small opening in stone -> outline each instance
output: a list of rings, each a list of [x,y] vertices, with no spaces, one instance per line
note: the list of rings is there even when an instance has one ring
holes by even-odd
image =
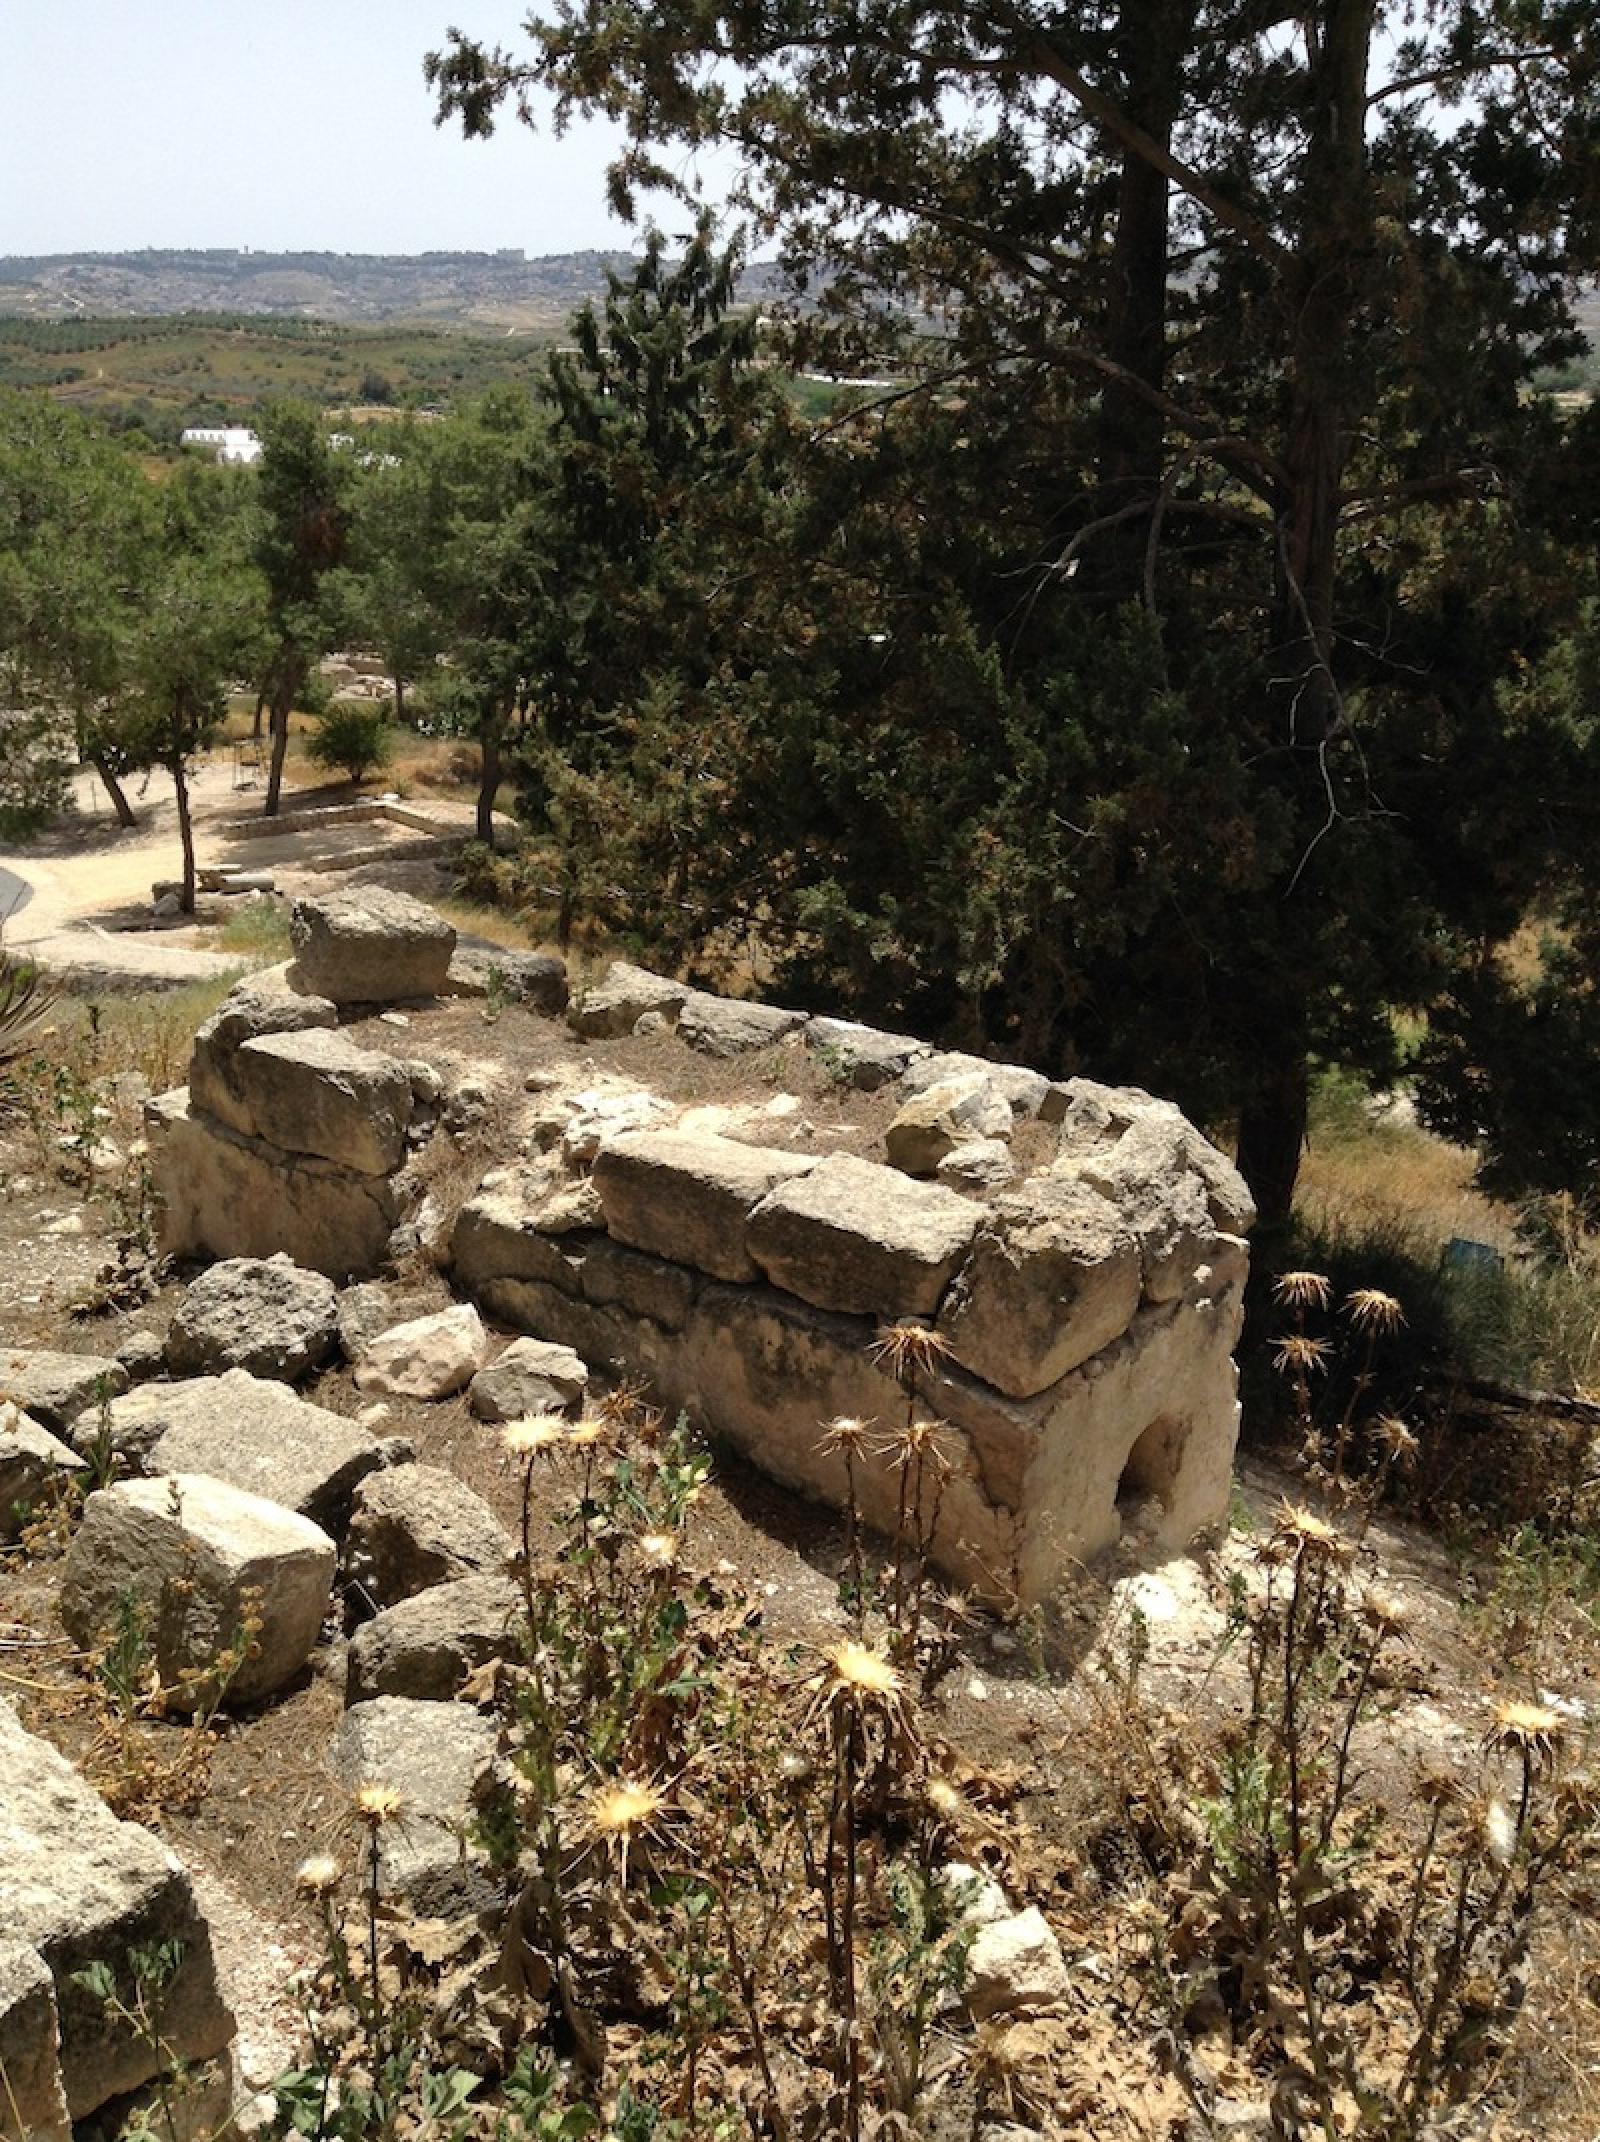
[[[1176,1473],[1182,1438],[1181,1423],[1164,1417],[1150,1424],[1136,1440],[1125,1462],[1116,1491],[1116,1511],[1124,1527],[1134,1524],[1142,1517],[1159,1519],[1166,1511]]]

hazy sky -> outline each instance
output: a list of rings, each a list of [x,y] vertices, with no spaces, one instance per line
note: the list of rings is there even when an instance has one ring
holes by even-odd
[[[487,144],[434,128],[420,61],[453,21],[471,34],[515,44],[526,8],[511,0],[31,0],[0,0],[0,254],[202,246],[398,252],[519,246],[534,254],[630,242],[605,209],[602,179],[612,140],[600,125],[576,126],[561,141],[508,121]]]

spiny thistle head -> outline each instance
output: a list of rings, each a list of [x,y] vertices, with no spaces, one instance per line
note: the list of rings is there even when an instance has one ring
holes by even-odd
[[[875,1424],[870,1418],[846,1415],[836,1417],[823,1424],[824,1433],[818,1447],[822,1454],[844,1453],[853,1456],[859,1454],[865,1447],[868,1433]]]
[[[343,1870],[338,1860],[330,1855],[317,1855],[307,1859],[296,1869],[295,1886],[301,1894],[316,1898],[326,1897],[336,1889],[342,1878]]]
[[[508,1454],[519,1459],[529,1458],[560,1446],[568,1424],[560,1414],[544,1412],[531,1414],[507,1423],[502,1431],[502,1445]]]
[[[1464,1787],[1459,1774],[1444,1765],[1435,1763],[1426,1765],[1417,1772],[1414,1782],[1414,1788],[1418,1798],[1424,1805],[1435,1808],[1442,1808],[1458,1804],[1463,1797]]]
[[[1284,1501],[1277,1512],[1272,1540],[1293,1559],[1320,1560],[1333,1564],[1347,1563],[1353,1555],[1353,1545],[1338,1528],[1306,1507]]]
[[[587,1835],[617,1855],[625,1878],[629,1854],[638,1841],[656,1827],[666,1806],[667,1795],[661,1786],[645,1781],[620,1778],[599,1786],[589,1800],[584,1826]]]
[[[607,1424],[599,1418],[589,1417],[574,1423],[567,1423],[564,1428],[563,1441],[566,1449],[585,1449],[597,1447],[606,1438]]]
[[[1275,1341],[1274,1366],[1279,1372],[1306,1375],[1325,1372],[1331,1352],[1327,1342],[1301,1334],[1289,1334]]]
[[[1407,1423],[1396,1416],[1386,1414],[1377,1416],[1371,1425],[1370,1434],[1390,1458],[1403,1464],[1415,1458],[1420,1450],[1419,1438]]]
[[[852,1639],[844,1639],[826,1654],[831,1667],[830,1692],[890,1701],[899,1698],[903,1687],[902,1676],[887,1656]]]
[[[903,1383],[918,1374],[929,1374],[950,1356],[951,1349],[947,1341],[932,1327],[908,1320],[882,1329],[870,1350],[874,1359],[884,1365],[895,1378]]]
[[[1345,1312],[1357,1329],[1374,1333],[1391,1333],[1401,1328],[1405,1321],[1401,1304],[1395,1297],[1380,1289],[1369,1287],[1354,1290],[1347,1296],[1343,1305]]]
[[[949,1779],[937,1776],[929,1780],[925,1788],[924,1797],[930,1812],[947,1825],[957,1825],[968,1812],[965,1800],[959,1790]]]
[[[1279,1275],[1272,1287],[1273,1298],[1281,1304],[1298,1309],[1326,1309],[1331,1301],[1331,1283],[1325,1275],[1309,1271],[1291,1271]]]
[[[1403,1636],[1408,1629],[1411,1616],[1407,1603],[1396,1595],[1376,1586],[1370,1586],[1362,1596],[1361,1615],[1375,1633],[1382,1636]]]
[[[937,1471],[947,1474],[951,1469],[951,1462],[942,1446],[948,1425],[940,1420],[921,1418],[913,1420],[889,1438],[883,1449],[894,1468],[903,1469],[917,1463],[933,1465]]]
[[[358,1787],[355,1796],[355,1812],[360,1822],[375,1830],[400,1817],[405,1805],[404,1796],[397,1787],[377,1782],[367,1782]]]
[[[660,1571],[671,1570],[678,1561],[681,1549],[681,1537],[676,1532],[654,1531],[639,1535],[635,1543],[640,1558],[651,1568]]]
[[[1531,1767],[1542,1765],[1554,1758],[1565,1736],[1565,1722],[1559,1712],[1547,1706],[1511,1698],[1498,1704],[1485,1737],[1485,1746],[1492,1752],[1516,1755]]]

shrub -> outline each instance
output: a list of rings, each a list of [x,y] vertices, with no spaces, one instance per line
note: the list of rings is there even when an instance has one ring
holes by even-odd
[[[343,769],[354,783],[359,783],[372,771],[388,763],[392,753],[392,733],[387,713],[374,706],[337,703],[319,717],[318,726],[307,746],[310,757],[320,766]]]

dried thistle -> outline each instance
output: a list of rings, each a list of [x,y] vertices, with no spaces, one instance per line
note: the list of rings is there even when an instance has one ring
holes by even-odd
[[[936,1419],[917,1418],[886,1439],[880,1449],[893,1468],[902,1469],[915,1464],[931,1464],[942,1478],[953,1470],[942,1441],[948,1430],[948,1424]]]
[[[318,1899],[326,1898],[337,1888],[343,1877],[343,1870],[338,1860],[330,1855],[319,1855],[306,1859],[296,1871],[295,1886],[301,1894]]]
[[[361,1785],[356,1792],[354,1802],[357,1819],[374,1832],[388,1823],[399,1819],[405,1807],[404,1795],[396,1787],[376,1782],[369,1782]]]
[[[561,1445],[569,1425],[561,1415],[546,1412],[533,1414],[509,1422],[502,1430],[502,1446],[509,1455],[519,1459],[529,1458]]]
[[[949,1344],[932,1326],[906,1321],[882,1329],[869,1350],[873,1359],[885,1367],[903,1385],[918,1374],[929,1375],[952,1354]]]
[[[1362,1617],[1377,1635],[1392,1637],[1404,1637],[1409,1628],[1411,1617],[1409,1605],[1397,1596],[1379,1587],[1368,1587],[1362,1598],[1361,1605]]]
[[[904,1683],[900,1672],[886,1655],[852,1639],[845,1639],[826,1653],[832,1672],[826,1687],[829,1697],[842,1696],[857,1700],[870,1699],[889,1705],[897,1704],[903,1693]]]
[[[1355,1328],[1375,1334],[1396,1332],[1405,1322],[1403,1310],[1397,1298],[1380,1289],[1368,1287],[1354,1290],[1346,1297],[1343,1307]]]
[[[820,1453],[826,1455],[841,1453],[851,1456],[860,1455],[866,1448],[866,1439],[875,1422],[871,1419],[857,1416],[837,1416],[823,1424],[824,1433],[817,1447]]]
[[[1331,1301],[1331,1283],[1325,1275],[1309,1271],[1293,1271],[1281,1274],[1273,1283],[1272,1294],[1276,1302],[1301,1310],[1309,1308],[1327,1309]]]
[[[1354,1552],[1352,1544],[1338,1528],[1306,1507],[1285,1502],[1278,1507],[1271,1541],[1287,1560],[1322,1560],[1330,1564],[1347,1564]]]
[[[1331,1352],[1328,1342],[1300,1334],[1289,1334],[1275,1341],[1274,1368],[1281,1372],[1288,1372],[1303,1376],[1326,1371]]]
[[[1391,1460],[1407,1464],[1416,1457],[1421,1448],[1419,1438],[1406,1422],[1393,1415],[1384,1414],[1375,1417],[1369,1432]]]
[[[1510,1699],[1499,1703],[1484,1739],[1485,1747],[1489,1752],[1516,1755],[1531,1769],[1541,1767],[1555,1757],[1565,1737],[1565,1722],[1560,1713],[1549,1707],[1517,1699]]]
[[[589,1801],[584,1820],[584,1834],[617,1856],[621,1876],[626,1881],[628,1856],[642,1838],[657,1832],[668,1798],[662,1787],[647,1781],[616,1779],[598,1788]]]
[[[641,1534],[635,1542],[636,1549],[643,1561],[655,1571],[668,1571],[677,1565],[681,1551],[681,1537],[678,1533],[661,1531]]]

